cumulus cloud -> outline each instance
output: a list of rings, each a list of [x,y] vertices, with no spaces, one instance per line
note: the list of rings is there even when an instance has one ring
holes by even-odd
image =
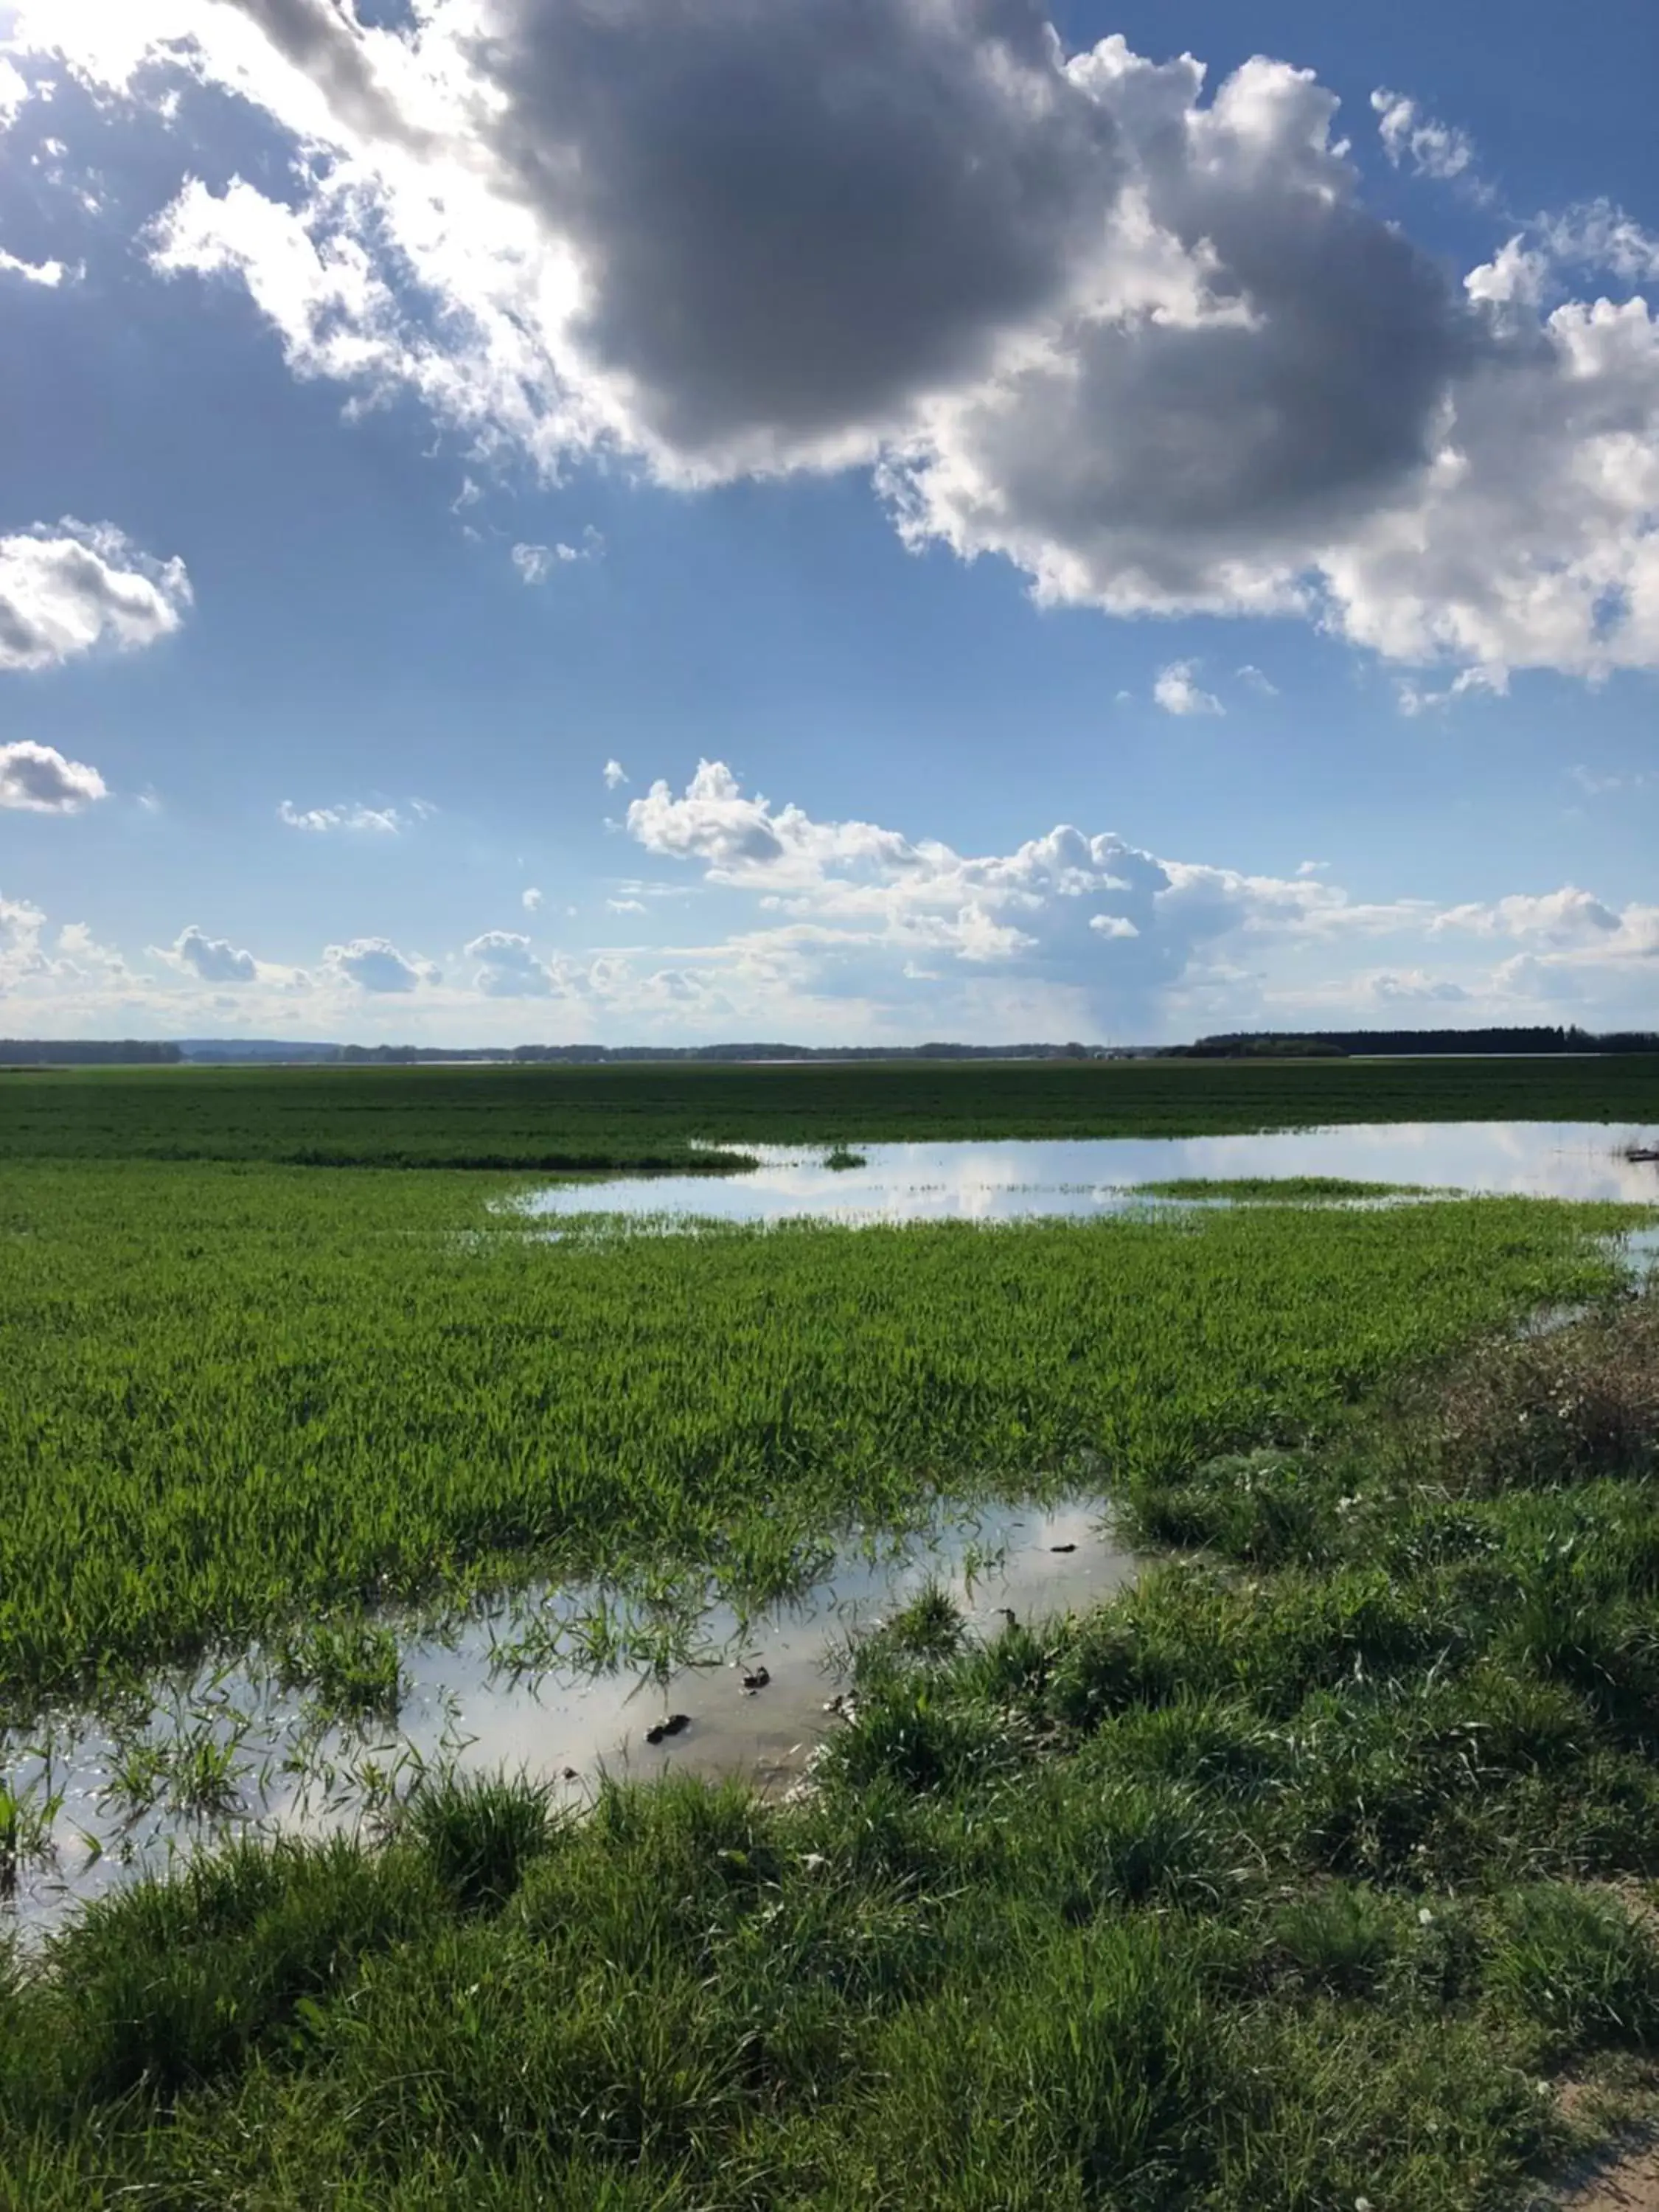
[[[1219,716],[1225,712],[1218,698],[1200,688],[1195,678],[1195,664],[1188,660],[1173,662],[1160,671],[1153,687],[1153,701],[1164,712],[1177,717]]]
[[[682,793],[659,780],[628,808],[627,831],[653,855],[700,866],[708,881],[753,894],[769,926],[744,938],[744,958],[787,963],[794,974],[841,988],[891,988],[894,977],[977,970],[1071,990],[1096,1016],[1149,1013],[1153,998],[1182,981],[1224,939],[1255,937],[1330,938],[1421,927],[1433,910],[1413,901],[1377,907],[1352,902],[1339,888],[1307,878],[1279,879],[1161,857],[1109,832],[1091,836],[1064,824],[1003,854],[966,856],[943,844],[859,821],[826,822],[745,791],[726,763],[702,761]]]
[[[251,984],[258,980],[258,966],[251,952],[235,948],[228,940],[210,939],[196,924],[188,925],[161,956],[175,967],[202,981],[214,985]]]
[[[532,886],[526,889],[521,896],[521,903],[526,911],[533,913],[540,908],[544,903],[544,895],[539,888]]]
[[[426,0],[402,27],[364,27],[330,0],[24,0],[18,47],[52,54],[96,90],[159,100],[217,84],[259,106],[297,151],[293,192],[184,181],[149,242],[157,269],[243,284],[300,374],[337,379],[357,394],[410,391],[487,455],[516,448],[553,478],[571,453],[618,454],[679,485],[798,468],[871,465],[906,540],[1012,560],[1043,599],[1117,611],[1297,614],[1401,664],[1601,673],[1659,663],[1659,327],[1641,299],[1557,297],[1556,276],[1575,259],[1628,283],[1648,280],[1650,242],[1621,211],[1596,206],[1496,249],[1462,283],[1366,205],[1331,93],[1306,71],[1259,57],[1212,87],[1197,60],[1146,61],[1115,36],[1068,55],[1036,0],[830,0],[779,14],[750,0]],[[1376,94],[1383,145],[1403,167],[1469,180],[1468,141],[1401,94]]]
[[[372,994],[410,994],[441,981],[441,974],[431,963],[413,956],[406,956],[384,938],[361,938],[325,948],[322,965],[329,978],[349,984],[364,993]]]
[[[41,1002],[72,1012],[125,1001],[137,980],[119,951],[100,942],[87,925],[73,921],[61,926],[48,945],[46,914],[31,902],[0,896],[0,994]]]
[[[611,758],[606,761],[603,773],[606,788],[613,791],[629,782],[628,775],[619,761]]]
[[[289,827],[315,835],[344,830],[387,836],[397,836],[405,824],[397,807],[374,808],[360,804],[300,809],[286,799],[278,805],[278,818]]]
[[[1407,166],[1417,174],[1443,182],[1467,174],[1474,161],[1474,147],[1465,133],[1425,114],[1413,99],[1383,88],[1372,92],[1370,104],[1378,118],[1379,132],[1389,159],[1396,167]]]
[[[88,764],[67,758],[54,748],[26,740],[0,745],[0,809],[72,815],[107,795],[107,787],[99,770]]]
[[[1563,944],[1618,932],[1621,916],[1588,891],[1569,885],[1554,891],[1540,895],[1511,895],[1491,902],[1460,904],[1437,916],[1432,925],[1435,932],[1470,931],[1480,935],[1526,939],[1542,938]]]
[[[502,998],[562,996],[567,987],[558,969],[536,957],[530,939],[521,934],[490,930],[468,943],[464,949],[467,958],[477,963],[474,986],[487,996]]]
[[[86,525],[68,517],[56,525],[38,524],[21,532],[0,538],[0,671],[35,671],[52,667],[100,646],[131,650],[150,645],[177,629],[191,601],[191,584],[182,561],[152,559],[110,523]]]

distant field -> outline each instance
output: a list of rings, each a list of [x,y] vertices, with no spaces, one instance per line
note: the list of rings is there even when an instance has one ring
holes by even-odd
[[[1437,1060],[1358,1062],[896,1063],[738,1068],[664,1064],[623,1067],[133,1068],[0,1073],[0,1158],[242,1160],[305,1165],[573,1169],[684,1167],[689,1145],[1007,1138],[1191,1136],[1378,1121],[1556,1120],[1659,1126],[1659,1054],[1593,1059]]]

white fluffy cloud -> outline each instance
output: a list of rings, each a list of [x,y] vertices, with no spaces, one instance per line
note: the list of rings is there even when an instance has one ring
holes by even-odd
[[[404,28],[365,27],[326,0],[32,0],[19,35],[101,90],[157,100],[204,81],[257,103],[297,149],[293,195],[185,181],[150,240],[158,269],[242,283],[300,374],[416,395],[488,453],[516,449],[552,476],[571,452],[618,453],[678,484],[802,467],[872,465],[908,540],[1006,556],[1047,599],[1116,611],[1298,614],[1401,664],[1601,673],[1659,663],[1659,328],[1640,298],[1560,297],[1562,272],[1590,263],[1628,287],[1650,269],[1645,234],[1611,208],[1505,242],[1462,284],[1366,206],[1331,94],[1305,71],[1258,57],[1212,88],[1192,58],[1152,64],[1115,37],[1069,56],[1034,0],[833,0],[760,18],[755,0],[425,0]],[[1468,179],[1468,143],[1400,94],[1376,95],[1385,149],[1415,169]]]
[[[326,947],[323,958],[324,973],[332,980],[351,985],[360,991],[369,994],[408,994],[441,981],[438,969],[416,956],[406,956],[384,938],[360,938]]]
[[[120,952],[100,942],[85,924],[72,922],[59,927],[49,945],[46,913],[32,902],[0,896],[0,995],[29,1005],[39,1004],[73,1018],[84,1012],[95,1020],[98,1010],[125,1001],[135,978]]]
[[[1060,826],[1004,854],[971,856],[869,823],[823,822],[746,791],[725,763],[703,762],[682,792],[659,781],[629,808],[628,832],[659,860],[698,867],[708,884],[752,900],[755,926],[695,957],[696,1004],[712,1017],[732,1006],[841,1006],[845,1021],[899,1024],[901,1033],[1024,1033],[1041,1009],[1034,1033],[1153,1037],[1243,1023],[1290,1027],[1405,1018],[1440,1023],[1557,1019],[1559,1003],[1579,1001],[1579,1018],[1618,1025],[1640,1021],[1659,949],[1659,907],[1615,905],[1577,887],[1443,906],[1422,898],[1356,901],[1312,861],[1285,878],[1159,855],[1118,836]]]
[[[613,791],[628,783],[629,779],[621,763],[613,757],[606,761],[603,772],[604,779],[607,789]]]
[[[1194,664],[1190,661],[1176,661],[1160,671],[1153,687],[1153,702],[1164,712],[1176,717],[1218,716],[1225,712],[1217,696],[1201,688],[1196,679]]]
[[[153,560],[111,524],[85,525],[68,518],[55,525],[39,524],[22,532],[0,537],[0,671],[34,671],[53,666],[101,645],[129,650],[148,646],[177,629],[191,601],[191,584],[181,560]]]
[[[544,895],[539,888],[532,886],[526,888],[521,895],[521,905],[526,912],[534,912],[539,909],[544,903]]]
[[[0,809],[72,815],[106,796],[107,787],[98,769],[84,763],[69,759],[54,748],[26,740],[0,745]]]
[[[726,763],[703,761],[681,793],[660,780],[628,808],[628,833],[659,859],[698,863],[711,883],[752,894],[771,927],[743,940],[750,958],[762,948],[804,974],[875,992],[899,977],[1001,974],[1073,992],[1093,1018],[1152,1020],[1158,995],[1184,981],[1222,940],[1373,935],[1423,925],[1431,911],[1411,902],[1375,907],[1352,902],[1340,889],[1305,878],[1279,879],[1161,858],[1110,833],[1091,836],[1063,824],[1003,855],[971,856],[865,822],[817,822],[800,809],[746,793]]]
[[[1570,944],[1612,935],[1620,930],[1620,916],[1591,893],[1568,885],[1550,894],[1510,896],[1489,903],[1468,903],[1452,908],[1437,917],[1432,926],[1437,932],[1467,930],[1485,937],[1501,936],[1519,939],[1545,939],[1555,943]]]
[[[162,955],[170,963],[203,982],[216,985],[239,985],[254,983],[258,978],[258,964],[249,951],[237,949],[227,940],[209,939],[196,924],[188,925]]]
[[[487,996],[498,998],[563,996],[567,985],[559,968],[537,958],[528,937],[511,933],[490,930],[468,943],[464,949],[467,958],[477,963],[474,979],[475,988]]]

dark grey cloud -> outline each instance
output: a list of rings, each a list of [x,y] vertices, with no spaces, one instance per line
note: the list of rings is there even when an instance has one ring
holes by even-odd
[[[1303,72],[1255,62],[1200,105],[1201,71],[1185,61],[1157,69],[1119,50],[1084,70],[1130,150],[1152,242],[1139,271],[1121,240],[1121,273],[1042,357],[953,410],[935,447],[908,480],[914,514],[970,550],[995,540],[1050,577],[1068,571],[1083,595],[1161,606],[1273,596],[1277,570],[1293,574],[1429,464],[1459,380],[1499,350],[1492,327],[1438,264],[1358,202],[1356,173],[1329,137],[1336,102]],[[1139,311],[1112,312],[1112,295],[1140,283]]]
[[[1061,289],[1079,246],[1114,194],[1119,173],[1110,118],[1066,78],[1053,27],[1032,0],[507,0],[478,61],[508,102],[491,136],[524,191],[580,254],[592,295],[578,333],[598,365],[629,379],[640,415],[658,436],[690,456],[770,437],[787,445],[894,422],[921,388],[975,373],[998,330],[1028,317]]]
[[[299,204],[187,185],[153,234],[155,266],[239,276],[276,325],[295,372],[410,391],[489,451],[516,447],[550,476],[571,453],[610,447],[679,483],[872,460],[908,541],[1009,557],[1048,599],[1118,611],[1296,612],[1404,665],[1450,662],[1498,690],[1510,667],[1659,667],[1659,547],[1648,453],[1659,440],[1659,324],[1641,301],[1563,301],[1560,273],[1588,256],[1633,284],[1659,250],[1612,208],[1523,233],[1460,279],[1367,206],[1334,96],[1306,70],[1259,57],[1212,85],[1198,61],[1148,62],[1115,36],[1068,57],[1039,0],[432,0],[353,23],[340,0],[234,0],[331,104],[338,137],[319,152],[315,97],[289,66],[262,71],[203,26],[194,69],[259,100],[309,149]],[[1395,143],[1409,102],[1390,94],[1376,112]],[[1457,146],[1410,125],[1445,174]]]

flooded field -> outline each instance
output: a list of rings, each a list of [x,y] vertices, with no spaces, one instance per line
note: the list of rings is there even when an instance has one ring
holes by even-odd
[[[395,1713],[342,1725],[283,1684],[279,1666],[264,1659],[180,1680],[128,1729],[112,1721],[49,1723],[11,1771],[10,1785],[46,1817],[10,1903],[24,1927],[44,1930],[73,1905],[213,1841],[246,1832],[315,1834],[373,1817],[430,1771],[520,1773],[580,1803],[605,1775],[641,1778],[674,1770],[781,1792],[801,1778],[839,1711],[844,1661],[853,1643],[930,1585],[948,1593],[973,1629],[993,1631],[1009,1611],[1030,1620],[1094,1605],[1129,1578],[1135,1563],[1102,1525],[1099,1506],[1083,1503],[1048,1510],[1006,1507],[940,1519],[915,1539],[851,1548],[800,1598],[745,1620],[724,1604],[674,1623],[602,1589],[532,1590],[501,1599],[437,1637],[411,1626],[400,1640],[400,1695]],[[609,1639],[608,1654],[594,1656],[596,1632]]]
[[[532,1213],[556,1218],[598,1213],[754,1224],[804,1218],[848,1223],[908,1220],[984,1220],[1098,1216],[1148,1202],[1138,1188],[1148,1183],[1306,1177],[1583,1200],[1659,1203],[1659,1164],[1626,1156],[1652,1140],[1650,1131],[1584,1122],[1384,1122],[1287,1132],[1200,1137],[872,1144],[830,1152],[798,1147],[750,1147],[759,1164],[728,1176],[635,1176],[558,1183],[520,1201]]]
[[[22,1324],[5,1425],[8,1510],[0,1516],[0,1890],[36,1930],[132,1875],[232,1834],[369,1827],[428,1774],[521,1771],[581,1805],[605,1777],[690,1771],[787,1795],[830,1734],[848,1643],[935,1579],[979,1629],[1088,1608],[1133,1572],[1104,1516],[1209,1457],[1312,1429],[1387,1376],[1530,1315],[1559,1329],[1652,1254],[1659,1169],[1623,1156],[1636,1131],[1583,1123],[1437,1123],[1247,1136],[765,1147],[742,1173],[544,1183],[191,1164],[38,1166],[18,1182],[1,1274]],[[775,1234],[563,1240],[578,1218],[780,1225]],[[1389,1203],[1399,1192],[1489,1192],[1493,1205]],[[1516,1194],[1604,1202],[1582,1210],[1510,1202]],[[974,1222],[1025,1224],[1005,1237],[963,1234]],[[1336,1204],[1236,1204],[1274,1194]],[[174,1674],[177,1653],[215,1655]]]

